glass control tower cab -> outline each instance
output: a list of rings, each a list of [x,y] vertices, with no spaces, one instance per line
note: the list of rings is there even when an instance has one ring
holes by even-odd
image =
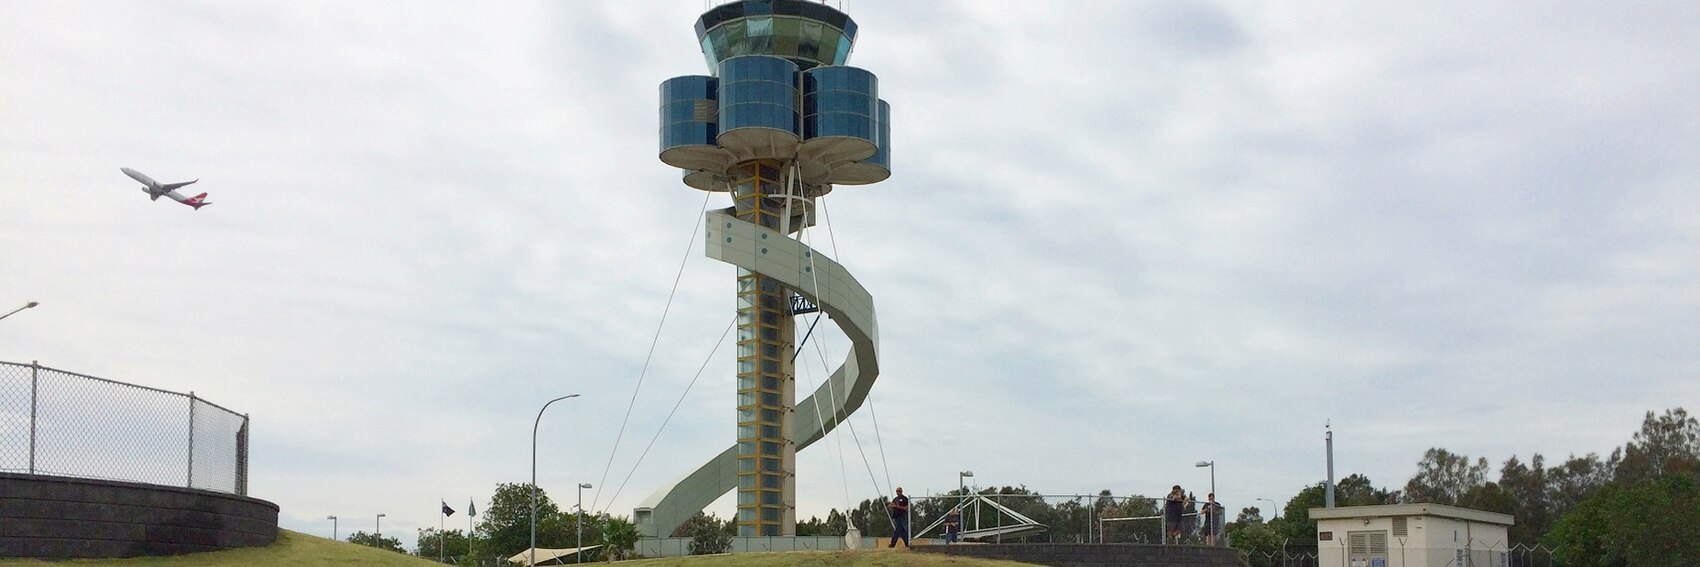
[[[736,490],[738,531],[741,536],[795,535],[795,454],[798,447],[795,374],[792,359],[797,346],[795,316],[825,308],[813,300],[832,294],[797,288],[824,285],[813,278],[800,285],[762,266],[770,260],[795,267],[805,261],[812,276],[814,258],[769,258],[782,248],[762,244],[769,236],[792,241],[801,230],[815,224],[815,200],[837,186],[873,184],[890,176],[889,105],[878,97],[876,76],[868,71],[846,65],[858,28],[847,15],[822,3],[793,0],[746,0],[719,5],[700,16],[694,27],[711,74],[676,77],[660,84],[660,161],[682,170],[684,184],[698,190],[730,193],[733,207],[709,214],[709,246],[727,246],[723,260],[738,265]],[[801,250],[800,257],[814,254],[807,249],[786,244],[784,250]],[[734,241],[734,232],[751,238]]]

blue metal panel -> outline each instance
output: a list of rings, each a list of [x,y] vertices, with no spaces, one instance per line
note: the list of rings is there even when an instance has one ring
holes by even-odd
[[[691,146],[713,146],[718,133],[717,124],[717,82],[715,78],[706,76],[681,76],[664,81],[660,87],[661,102],[660,111],[660,150],[664,152],[670,149]]]
[[[798,130],[797,93],[797,65],[789,60],[777,57],[755,55],[729,58],[721,63],[719,72],[720,132],[728,132],[742,128],[766,128],[780,130],[796,134]]]
[[[804,88],[805,110],[803,136],[805,140],[827,137],[845,137],[862,139],[878,145],[878,113],[877,78],[866,70],[850,67],[820,67],[804,72]]]
[[[891,166],[890,105],[882,99],[877,101],[878,109],[878,137],[877,142],[878,148],[875,154],[863,162],[879,165],[889,171]]]

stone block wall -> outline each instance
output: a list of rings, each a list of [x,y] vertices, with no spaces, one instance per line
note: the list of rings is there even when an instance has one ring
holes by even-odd
[[[262,500],[208,491],[125,482],[47,476],[0,473],[0,557],[23,557],[49,559],[100,558],[169,555],[268,545],[276,540],[278,505]]]
[[[965,544],[918,546],[913,551],[979,558],[1009,560],[1058,567],[1239,567],[1239,554],[1230,547],[1172,546],[1128,544],[1016,543],[1012,544]]]

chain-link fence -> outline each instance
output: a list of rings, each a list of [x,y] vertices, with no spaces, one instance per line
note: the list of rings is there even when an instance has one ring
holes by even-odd
[[[124,481],[199,489],[242,495],[247,493],[248,452],[248,417],[194,396],[130,384],[40,366],[0,361],[0,471],[7,472]]]
[[[1241,550],[1241,556],[1248,567],[1321,567],[1319,559],[1319,546],[1314,542],[1305,543],[1293,542],[1284,542],[1277,548]]]
[[[1383,545],[1372,545],[1355,549],[1342,539],[1307,547],[1300,544],[1291,545],[1281,552],[1253,552],[1245,555],[1251,567],[1269,567],[1374,564],[1379,557],[1383,564],[1400,565],[1418,563],[1440,567],[1558,567],[1562,564],[1556,561],[1553,550],[1542,545],[1507,545],[1502,542],[1485,542],[1473,539],[1444,546],[1425,545],[1408,541],[1403,538],[1395,538]]]

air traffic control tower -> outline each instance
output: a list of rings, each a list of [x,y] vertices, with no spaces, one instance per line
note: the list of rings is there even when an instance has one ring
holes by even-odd
[[[871,297],[841,265],[796,239],[801,231],[815,224],[817,199],[839,186],[872,184],[890,177],[889,105],[878,97],[876,77],[867,70],[846,66],[858,29],[849,16],[824,4],[797,0],[745,0],[716,6],[698,19],[695,30],[711,74],[676,77],[660,84],[660,161],[682,170],[684,185],[704,191],[729,193],[733,206],[705,214],[708,256],[737,266],[737,413],[735,442],[712,460],[648,497],[633,515],[645,535],[664,536],[719,497],[736,487],[738,534],[745,536],[788,536],[796,534],[795,453],[818,440],[861,405],[878,373],[877,323]],[[799,347],[797,317],[813,322],[824,311],[852,342],[848,357],[809,397],[798,404],[794,354]]]

